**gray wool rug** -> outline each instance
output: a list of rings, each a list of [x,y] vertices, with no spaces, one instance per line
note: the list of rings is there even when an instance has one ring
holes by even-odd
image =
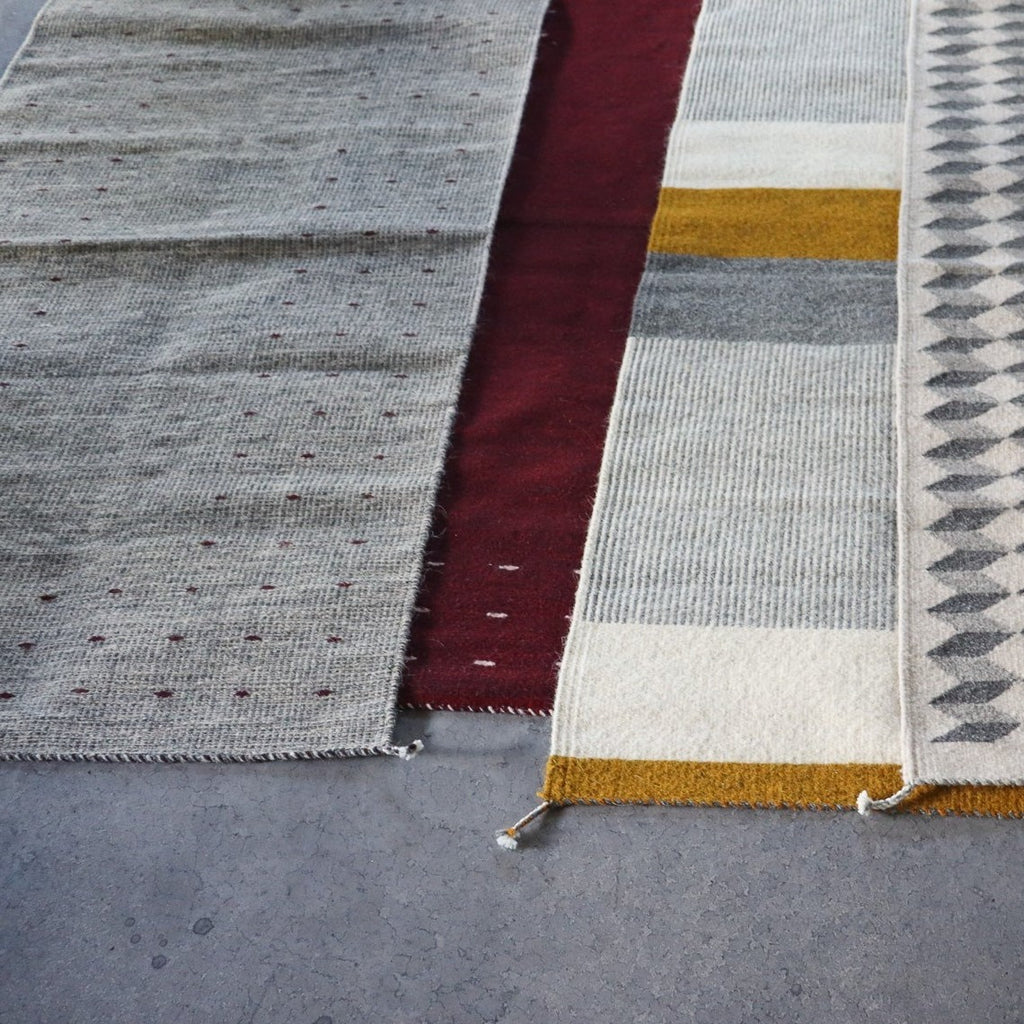
[[[544,0],[482,5],[475,0],[234,2],[52,0],[0,90],[0,435],[3,439],[0,595],[0,759],[245,760],[402,752],[390,743],[396,690],[432,501],[482,282],[491,230],[529,76]]]

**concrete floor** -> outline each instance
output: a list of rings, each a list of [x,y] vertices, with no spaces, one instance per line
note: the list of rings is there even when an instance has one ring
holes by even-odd
[[[1019,822],[783,812],[672,808],[572,808],[552,815],[516,854],[499,850],[490,834],[532,805],[546,746],[547,722],[476,715],[406,715],[402,733],[424,735],[429,748],[411,763],[390,759],[254,766],[2,765],[5,799],[0,818],[0,1020],[5,1024],[140,1024],[293,1024],[548,1022],[644,1022],[905,1024],[1024,1020],[1024,826]]]
[[[1,765],[0,770],[0,1024],[481,1024],[494,1021],[605,1024],[656,1022],[860,1024],[1024,1021],[1024,823],[981,819],[859,818],[852,814],[673,808],[576,808],[553,814],[516,855],[497,849],[491,833],[533,806],[547,744],[547,721],[439,713],[403,717],[400,740],[424,736],[428,750],[409,764],[388,758],[324,763],[245,766]],[[0,67],[10,58],[30,23],[37,0],[0,0]]]

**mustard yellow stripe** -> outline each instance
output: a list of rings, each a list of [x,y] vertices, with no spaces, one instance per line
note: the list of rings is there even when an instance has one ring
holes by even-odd
[[[897,190],[867,189],[688,189],[662,188],[648,246],[654,252],[726,257],[808,258],[868,260],[895,260],[897,252],[898,218],[900,194]]]
[[[545,785],[539,796],[555,803],[688,803],[704,805],[759,805],[805,807],[854,807],[858,793],[866,789],[874,799],[888,796],[903,786],[899,765],[843,764],[783,764],[596,759],[553,756],[548,759]],[[1019,816],[1024,816],[1024,786],[921,786],[897,809],[902,811]]]

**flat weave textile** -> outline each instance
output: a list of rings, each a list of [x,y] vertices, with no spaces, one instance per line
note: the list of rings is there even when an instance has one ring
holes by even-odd
[[[1021,261],[1024,182],[1024,135],[1021,131],[1021,86],[1024,81],[1024,9],[1019,3],[985,1],[949,3],[919,2],[914,12],[912,102],[901,242],[901,287],[904,299],[901,333],[901,526],[906,553],[902,568],[904,721],[904,771],[907,782],[1024,783],[1024,590],[1024,472],[1024,313],[1024,265]]]
[[[389,752],[398,680],[430,512],[481,287],[491,231],[527,84],[544,3],[536,0],[484,5],[471,0],[307,2],[52,0],[0,91],[0,435],[3,439],[1,758],[207,759],[239,760]]]
[[[617,391],[577,600],[559,681],[543,798],[558,803],[617,801],[851,807],[862,789],[884,798],[903,784],[897,581],[897,456],[893,414],[898,325],[896,256],[903,157],[909,12],[903,0],[705,1],[667,154],[660,199]],[[1021,813],[1024,801],[1010,788],[923,787],[902,806],[919,810]]]
[[[634,298],[644,263],[648,230],[657,204],[665,138],[671,125],[698,2],[563,0],[549,9],[495,232],[478,327],[469,357],[414,621],[401,702],[416,707],[549,714],[579,570],[607,424]]]

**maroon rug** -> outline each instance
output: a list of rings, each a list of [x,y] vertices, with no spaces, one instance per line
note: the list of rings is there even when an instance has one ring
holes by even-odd
[[[556,0],[546,19],[525,114],[493,241],[489,275],[456,421],[412,636],[402,700],[403,706],[547,714],[552,705],[557,669],[574,595],[614,389],[659,188],[665,149],[699,0],[636,0],[628,4]]]

